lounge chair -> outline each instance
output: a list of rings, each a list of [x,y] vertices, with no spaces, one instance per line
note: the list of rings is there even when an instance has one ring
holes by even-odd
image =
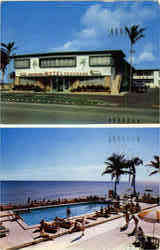
[[[59,228],[59,226],[55,223],[57,222],[45,222],[43,219],[40,223],[40,228],[39,229],[41,233],[43,232],[52,233],[56,233]]]
[[[103,217],[103,213],[100,211],[96,211],[96,217]]]
[[[103,216],[103,217],[108,218],[110,215],[108,211],[104,211]]]
[[[7,233],[5,232],[0,232],[0,238],[7,236]]]
[[[81,231],[82,227],[82,224],[80,222],[76,221],[75,221],[73,225],[70,227],[69,232],[70,233],[74,232]]]
[[[80,219],[76,219],[76,221],[82,223],[83,222],[83,218],[78,218]],[[86,221],[85,220],[85,224],[88,224],[90,222]]]
[[[9,229],[4,226],[1,225],[0,228],[0,238],[4,237],[8,235]]]
[[[72,226],[73,222],[68,220],[68,221],[62,218],[58,217],[57,218],[56,216],[55,221],[57,224],[58,225],[63,228],[68,229]]]
[[[40,232],[40,236],[46,239],[52,239],[52,238],[49,234],[44,232]]]
[[[94,214],[95,215],[90,215],[86,217],[86,219],[93,220],[97,220],[97,216]]]
[[[9,231],[9,229],[4,226],[0,226],[0,232],[3,233],[3,232],[8,233]]]

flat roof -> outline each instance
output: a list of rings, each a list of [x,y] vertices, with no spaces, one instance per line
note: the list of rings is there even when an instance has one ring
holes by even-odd
[[[88,54],[86,55],[95,54],[104,54],[109,53],[115,56],[118,56],[125,57],[125,55],[122,50],[103,50],[97,51],[97,50],[95,51],[66,51],[56,52],[40,53],[26,54],[22,54],[11,56],[11,58],[28,57],[35,57],[39,56],[37,57],[45,56],[68,55],[83,55]]]
[[[152,69],[136,69],[136,71],[160,71],[160,69],[156,69],[158,68],[154,69],[156,68]]]

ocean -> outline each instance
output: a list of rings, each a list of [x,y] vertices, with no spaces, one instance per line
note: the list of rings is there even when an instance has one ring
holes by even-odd
[[[33,200],[39,200],[48,199],[52,200],[60,198],[69,198],[86,196],[93,195],[106,196],[108,194],[108,190],[114,188],[114,182],[109,182],[87,181],[0,181],[0,203],[3,204],[13,203],[15,204],[19,203],[23,204],[27,202],[29,196]],[[160,183],[156,183],[136,182],[136,188],[137,192],[144,193],[144,189],[151,189],[153,190],[152,194],[157,196],[160,192]],[[117,186],[117,190],[118,194],[125,194],[130,187],[127,182],[121,182]]]

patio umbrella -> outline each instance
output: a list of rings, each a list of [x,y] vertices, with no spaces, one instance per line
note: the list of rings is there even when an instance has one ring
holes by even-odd
[[[139,218],[145,221],[153,224],[154,225],[153,228],[153,235],[154,237],[155,227],[155,223],[160,223],[160,207],[159,207],[155,209],[151,209],[144,211],[140,212],[138,215]]]

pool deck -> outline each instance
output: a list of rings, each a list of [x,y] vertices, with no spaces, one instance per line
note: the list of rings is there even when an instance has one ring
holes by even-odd
[[[113,249],[125,243],[131,244],[134,237],[128,237],[123,231],[123,233],[119,231],[120,226],[124,225],[124,221],[123,214],[112,215],[108,218],[104,218],[100,217],[95,221],[87,220],[90,222],[87,226],[86,232],[86,236],[82,237],[83,238],[79,237],[80,233],[79,232],[70,234],[68,234],[68,230],[64,229],[60,229],[56,234],[50,234],[53,240],[47,240],[47,244],[42,241],[46,241],[46,239],[41,237],[39,232],[35,232],[37,227],[28,227],[21,219],[13,220],[13,213],[9,211],[0,212],[0,218],[4,226],[9,229],[9,233],[6,237],[0,238],[0,250],[19,249],[28,246],[27,249],[53,249],[59,250],[68,248],[72,250],[84,250],[88,249],[97,250]],[[158,206],[142,203],[141,204],[142,209],[146,209],[148,208]],[[102,242],[109,244],[109,248],[97,248],[97,246],[103,246]],[[110,244],[112,245],[115,244],[111,249]],[[93,247],[90,246],[93,244]]]
[[[70,235],[65,235],[52,241],[48,241],[47,243],[43,242],[38,245],[32,246],[22,249],[23,250],[40,250],[38,249],[45,250],[139,250],[132,244],[135,240],[134,236],[128,238],[128,234],[132,231],[134,227],[134,221],[129,224],[128,230],[120,232],[120,228],[125,222],[124,218],[120,218],[112,222],[112,221],[86,229],[85,236],[81,237],[81,233],[77,232]],[[139,223],[142,227],[146,233],[152,233],[152,224],[145,222],[140,221]],[[160,235],[158,228],[159,226],[157,223],[155,233]]]

